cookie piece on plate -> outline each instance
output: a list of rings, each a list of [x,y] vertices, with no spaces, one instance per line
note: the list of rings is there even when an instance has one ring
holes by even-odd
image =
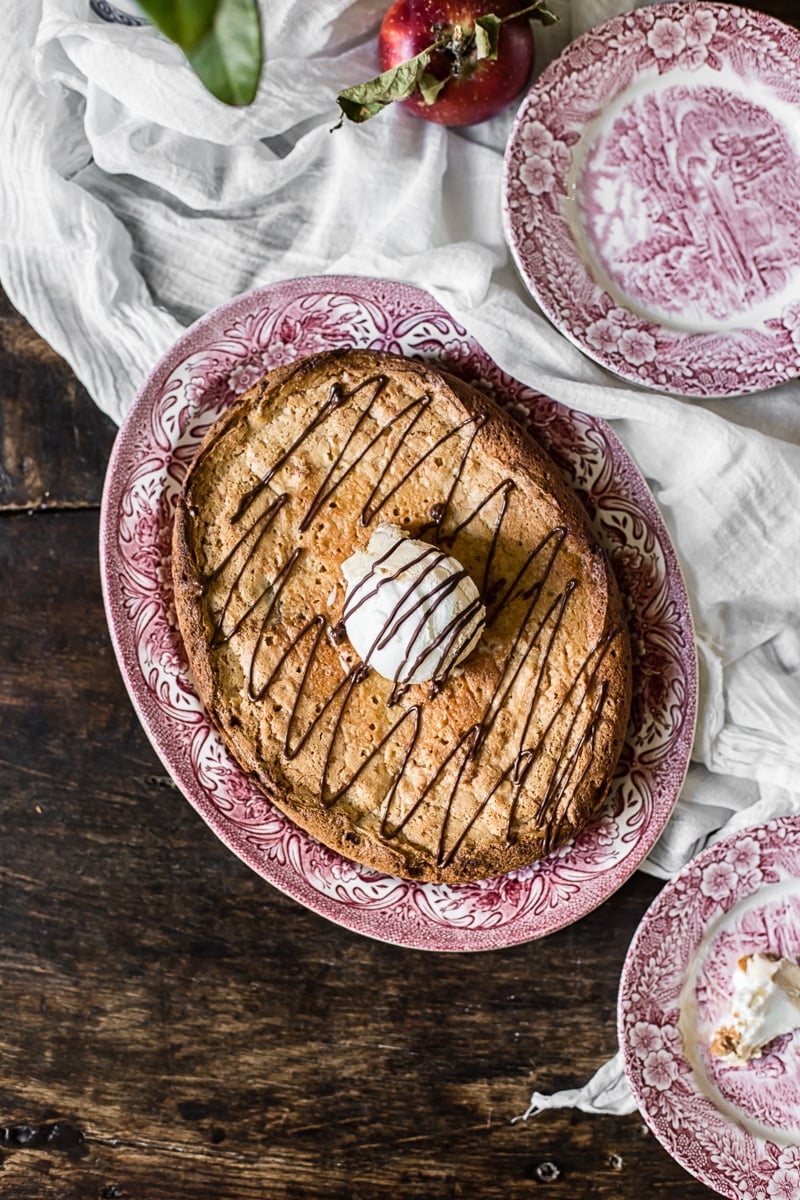
[[[234,403],[209,431],[189,468],[175,511],[173,568],[177,613],[193,674],[207,710],[242,767],[292,820],[333,850],[382,871],[413,879],[463,883],[530,864],[578,834],[603,806],[624,739],[631,695],[630,648],[613,573],[576,496],[538,445],[482,392],[425,363],[357,349],[317,354],[270,373]]]

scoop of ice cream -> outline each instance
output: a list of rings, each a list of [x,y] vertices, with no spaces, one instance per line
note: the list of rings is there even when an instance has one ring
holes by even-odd
[[[715,1032],[711,1045],[711,1051],[733,1063],[742,1063],[759,1056],[764,1048],[777,1038],[800,1027],[800,966],[786,959],[773,955],[757,953],[740,958],[733,975],[733,993],[729,1012]]]
[[[355,553],[342,564],[342,572],[348,585],[343,618],[348,637],[362,661],[386,678],[404,685],[442,679],[471,653],[479,641],[485,622],[485,612],[477,587],[458,561],[434,546],[410,537],[395,525],[381,524],[373,532],[366,551]]]

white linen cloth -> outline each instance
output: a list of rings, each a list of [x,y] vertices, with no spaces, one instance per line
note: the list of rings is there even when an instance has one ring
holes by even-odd
[[[12,302],[69,363],[99,405],[119,422],[149,369],[189,322],[240,292],[284,278],[323,273],[375,275],[413,282],[431,291],[512,375],[570,406],[607,418],[646,476],[667,521],[684,568],[696,620],[700,668],[699,718],[692,765],[673,819],[644,868],[667,879],[712,837],[800,806],[800,384],[741,399],[698,402],[641,392],[602,371],[548,325],[516,277],[503,237],[500,210],[502,156],[513,112],[468,131],[447,130],[395,109],[332,134],[338,89],[376,74],[376,29],[389,0],[272,0],[264,6],[267,62],[256,102],[245,110],[228,109],[206,94],[179,51],[149,27],[106,23],[85,0],[7,0],[0,56],[0,278]],[[554,0],[562,22],[548,31],[535,26],[540,67],[573,35],[627,6],[623,0]],[[617,1057],[585,1088],[550,1098],[534,1095],[530,1111],[565,1102],[596,1111],[629,1111],[633,1106]]]

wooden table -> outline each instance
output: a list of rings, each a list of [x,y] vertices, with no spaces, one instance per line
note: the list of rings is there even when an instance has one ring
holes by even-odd
[[[534,1087],[544,1092],[582,1082],[616,1050],[615,1010],[618,979],[628,944],[659,883],[638,873],[611,900],[572,927],[530,945],[479,955],[428,955],[373,942],[332,925],[271,888],[226,850],[174,788],[139,726],[124,688],[107,634],[98,575],[97,536],[102,481],[115,430],[48,347],[4,300],[0,306],[0,783],[4,815],[0,857],[0,1010],[4,1014],[0,1079],[0,1194],[6,1200],[429,1200],[519,1200],[532,1196],[696,1200],[711,1194],[670,1159],[636,1115],[613,1119],[563,1110],[514,1124]],[[790,19],[796,14],[789,1],[763,6]]]

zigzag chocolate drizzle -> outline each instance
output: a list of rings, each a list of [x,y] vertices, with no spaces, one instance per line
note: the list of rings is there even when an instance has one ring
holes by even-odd
[[[422,585],[449,557],[435,546],[427,545],[411,560],[401,562],[396,572],[388,572],[389,562],[403,544],[401,539],[391,545],[375,559],[369,572],[349,592],[336,632],[345,636],[348,622],[384,588],[390,586],[405,572],[410,581],[393,606],[384,625],[378,632],[364,655],[364,661],[370,665],[376,652],[387,646],[418,610],[420,616],[406,641],[405,654],[397,669],[396,682],[388,702],[389,707],[396,703],[412,684],[416,673],[428,659],[434,656],[434,686],[438,687],[461,658],[463,652],[483,625],[482,602],[480,595],[452,617],[433,641],[426,645],[413,657],[415,647],[431,617],[469,575],[463,568],[441,578],[426,591]],[[416,566],[422,566],[421,573],[413,575]]]
[[[281,649],[263,682],[257,683],[257,662],[270,644],[273,615],[303,550],[295,549],[237,620],[228,621],[234,593],[284,507],[298,503],[288,492],[268,493],[270,499],[254,516],[229,553],[203,580],[203,596],[211,607],[210,593],[222,583],[222,600],[213,619],[213,651],[247,632],[253,638],[248,673],[248,695],[254,703],[264,702],[278,679],[291,670],[296,686],[281,749],[287,763],[300,755],[311,737],[326,730],[319,792],[321,805],[331,809],[395,740],[402,749],[402,759],[381,801],[380,832],[387,841],[396,838],[440,788],[444,798],[437,856],[438,867],[449,865],[490,803],[506,803],[505,845],[514,844],[519,797],[535,763],[548,750],[553,764],[535,816],[543,828],[546,851],[560,842],[572,798],[586,778],[607,697],[606,682],[596,689],[593,683],[618,629],[605,634],[580,664],[557,708],[533,745],[525,744],[543,694],[545,671],[578,583],[571,579],[540,614],[540,600],[568,532],[560,526],[549,531],[527,556],[513,579],[492,579],[493,562],[516,486],[512,478],[502,480],[457,524],[446,531],[452,500],[479,430],[491,420],[490,412],[479,411],[457,424],[417,458],[398,480],[389,481],[401,447],[433,400],[426,393],[409,401],[356,451],[354,447],[371,408],[389,382],[385,375],[374,375],[348,391],[335,381],[325,402],[288,449],[241,499],[229,519],[234,526],[252,511],[281,470],[332,414],[366,391],[368,397],[316,491],[298,518],[301,532],[370,453],[381,447],[384,461],[359,517],[368,526],[419,468],[448,441],[468,431],[444,499],[431,506],[431,520],[420,529],[436,542],[419,559],[430,556],[432,566],[440,555],[438,544],[451,545],[498,495],[500,499],[479,588],[489,627],[510,603],[521,600],[527,607],[480,719],[464,732],[403,812],[394,811],[398,786],[416,746],[425,700],[402,709],[378,744],[365,754],[355,772],[336,788],[330,784],[331,768],[353,693],[371,676],[370,668],[361,663],[345,671],[302,730],[299,712],[324,638],[338,645],[344,637],[343,618],[357,609],[367,595],[354,596],[341,620],[331,626],[323,613],[313,613]],[[540,652],[528,710],[506,761],[498,764],[496,778],[461,831],[450,829],[455,795],[466,772],[479,761],[488,738],[534,648]],[[429,700],[445,687],[457,657],[448,649],[442,659],[445,666],[429,686]],[[400,604],[375,638],[376,645],[392,637]],[[395,708],[412,685],[394,684],[386,705]],[[388,452],[379,444],[394,434],[398,440]],[[460,624],[444,632],[455,640],[462,629]],[[439,600],[445,599],[448,588],[440,585]],[[291,666],[300,657],[300,673]],[[499,800],[506,789],[511,799]]]

